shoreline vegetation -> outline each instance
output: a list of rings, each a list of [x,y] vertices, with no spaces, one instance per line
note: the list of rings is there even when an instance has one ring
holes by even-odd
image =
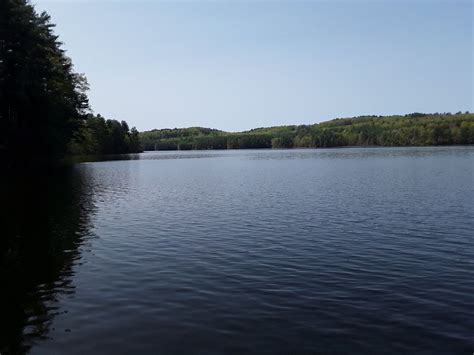
[[[265,149],[354,147],[375,147],[457,145],[465,145],[474,144],[474,114],[467,112],[454,113],[435,113],[431,114],[419,113],[413,113],[405,115],[381,116],[362,116],[351,118],[340,118],[311,125],[293,125],[258,128],[242,132],[227,132],[215,129],[198,127],[166,129],[157,129],[139,133],[139,138],[144,151],[163,150]]]
[[[55,25],[51,23],[49,15],[45,12],[37,13],[32,3],[27,0],[6,0],[0,2],[0,21],[1,27],[0,50],[0,159],[12,167],[17,167],[51,161],[56,161],[71,155],[86,154],[116,154],[142,152],[136,128],[129,129],[127,122],[108,119],[92,114],[87,93],[89,87],[85,74],[75,72],[72,62],[62,47],[62,43],[54,32]]]

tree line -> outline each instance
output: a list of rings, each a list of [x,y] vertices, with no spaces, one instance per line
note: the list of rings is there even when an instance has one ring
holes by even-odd
[[[99,114],[96,116],[91,114],[86,118],[84,123],[75,135],[68,146],[68,150],[71,154],[78,155],[105,154],[121,154],[125,153],[138,152],[142,151],[139,139],[139,131],[134,126],[131,130],[126,121],[121,121],[106,119]]]
[[[121,153],[140,150],[136,129],[128,130],[127,123],[108,120],[103,124],[101,117],[92,115],[87,95],[88,85],[85,75],[75,72],[71,59],[66,54],[58,37],[54,32],[54,25],[46,12],[37,13],[31,3],[26,0],[1,0],[0,5],[0,157],[18,161],[32,159],[39,156],[51,158],[55,158],[79,151],[94,154],[105,152],[110,153]],[[108,134],[104,134],[106,125]]]
[[[474,114],[458,112],[454,113],[435,113],[431,114],[415,113],[405,115],[383,116],[362,116],[351,118],[340,118],[312,125],[296,125],[259,128],[244,132],[233,133],[198,127],[175,129],[153,130],[140,133],[140,138],[145,150],[237,149],[274,148],[315,148],[357,146],[418,146],[464,144],[474,144]]]

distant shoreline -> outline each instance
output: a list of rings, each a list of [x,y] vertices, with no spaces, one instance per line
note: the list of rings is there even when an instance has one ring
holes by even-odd
[[[474,144],[474,114],[467,112],[463,113],[459,112],[455,114],[447,113],[436,113],[432,114],[414,113],[401,116],[364,116],[352,118],[340,118],[311,125],[294,125],[259,128],[242,132],[227,132],[214,129],[199,127],[164,129],[147,131],[139,133],[140,143],[145,151],[208,150],[243,149],[333,148],[338,147],[396,147],[466,145]]]
[[[450,147],[469,147],[474,146],[474,144],[448,144],[444,145],[423,145],[401,146],[374,146],[376,145],[368,146],[348,146],[326,147],[321,147],[317,148],[311,147],[303,147],[281,148],[232,148],[226,149],[201,149],[179,150],[145,150],[139,153],[119,154],[121,155],[125,155],[145,153],[162,152],[171,152],[202,151],[227,151],[250,150],[282,151],[303,150],[324,150],[347,149],[351,149],[358,148],[362,149],[381,148],[417,148]],[[112,157],[116,157],[118,155],[111,155]]]

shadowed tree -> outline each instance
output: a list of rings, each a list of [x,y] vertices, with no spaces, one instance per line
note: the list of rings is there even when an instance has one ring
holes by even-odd
[[[53,32],[54,25],[50,21],[50,16],[44,12],[37,14],[32,6],[27,0],[1,0],[0,5],[0,145],[2,152],[22,159],[29,159],[33,156],[43,156],[52,157],[64,155],[68,143],[73,134],[83,122],[84,116],[89,107],[86,92],[88,88],[86,78],[82,75],[74,72],[72,63],[63,50],[57,36]]]

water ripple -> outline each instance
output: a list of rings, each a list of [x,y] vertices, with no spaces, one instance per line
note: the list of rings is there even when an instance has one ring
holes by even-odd
[[[325,353],[377,353],[458,354],[474,352],[474,239],[474,147],[398,148],[207,152],[166,152],[146,153],[130,160],[78,164],[77,170],[87,177],[89,198],[93,207],[86,232],[92,237],[81,245],[80,264],[74,263],[59,280],[36,289],[56,311],[46,340],[36,340],[31,353],[49,354],[68,349],[67,353],[262,353]],[[32,326],[42,322],[40,317],[28,320]]]

